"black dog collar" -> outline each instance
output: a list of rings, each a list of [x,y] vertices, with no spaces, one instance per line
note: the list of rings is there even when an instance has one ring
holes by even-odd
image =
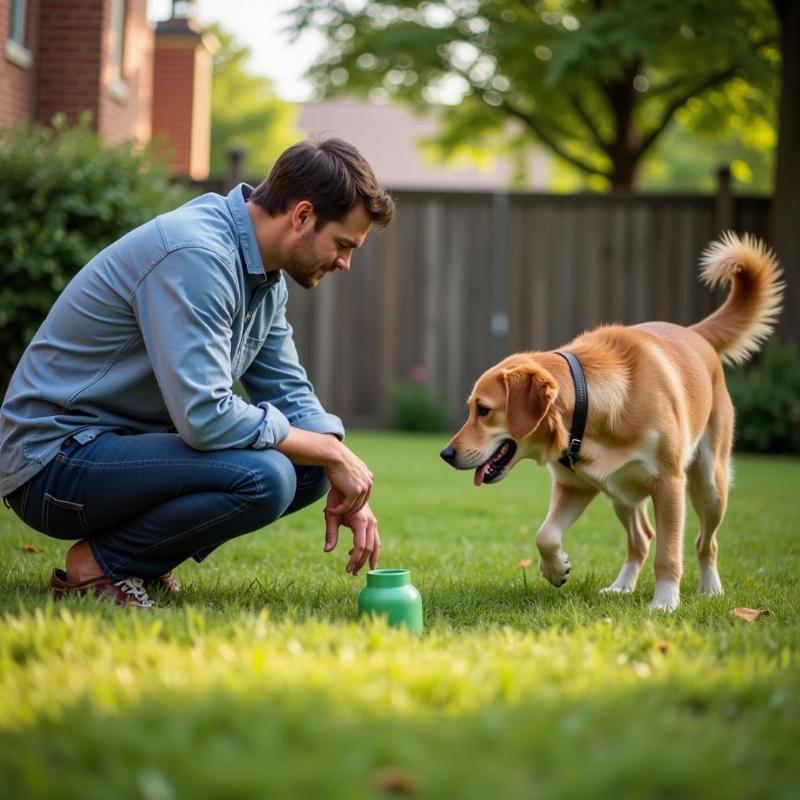
[[[575,389],[575,404],[569,445],[558,461],[572,471],[574,463],[579,460],[579,452],[584,432],[588,410],[588,389],[585,376],[579,361],[571,352],[555,351],[566,360],[569,366]]]

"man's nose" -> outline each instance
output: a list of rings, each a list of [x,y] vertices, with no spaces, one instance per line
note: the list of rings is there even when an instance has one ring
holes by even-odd
[[[448,446],[440,452],[440,457],[448,463],[452,465],[456,457],[456,450],[453,446]]]
[[[344,271],[349,271],[350,265],[350,255],[338,257],[336,261],[338,268]]]

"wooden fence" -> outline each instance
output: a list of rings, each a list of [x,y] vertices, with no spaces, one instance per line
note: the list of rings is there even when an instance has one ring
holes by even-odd
[[[381,426],[384,422],[392,384],[408,377],[413,368],[422,366],[442,395],[454,423],[462,417],[466,397],[477,375],[501,357],[515,351],[553,348],[601,322],[637,323],[651,318],[690,324],[710,312],[721,299],[698,282],[698,259],[708,242],[729,227],[768,238],[769,200],[735,197],[723,191],[718,195],[570,195],[396,191],[396,221],[384,232],[373,231],[355,256],[349,273],[332,275],[310,292],[290,282],[289,317],[301,357],[323,403],[352,426]]]

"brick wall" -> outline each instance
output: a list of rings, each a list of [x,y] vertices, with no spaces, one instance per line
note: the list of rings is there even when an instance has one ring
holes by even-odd
[[[189,176],[196,180],[208,177],[210,165],[212,83],[213,59],[213,54],[202,45],[195,50],[193,103],[192,112],[192,148],[190,160]]]
[[[11,0],[0,0],[0,126],[22,118],[48,124],[56,113],[63,113],[73,123],[83,112],[90,112],[94,127],[106,141],[113,143],[133,139],[146,143],[153,136],[162,136],[174,151],[173,168],[177,173],[201,180],[208,176],[209,160],[212,55],[217,43],[213,37],[201,33],[190,20],[176,19],[160,23],[158,40],[146,16],[147,0],[125,0],[126,18],[122,73],[118,75],[112,61],[112,0],[28,0],[26,44],[31,64],[6,53],[10,19]]]
[[[41,0],[41,10],[38,91],[35,116],[38,121],[48,123],[55,113],[62,112],[72,121],[85,111],[90,111],[96,129],[106,141],[116,142],[135,138],[147,142],[150,132],[150,100],[152,88],[152,62],[153,32],[146,18],[146,0],[127,0],[123,72],[121,80],[116,74],[110,60],[111,42],[111,0]]]
[[[208,176],[210,148],[210,121],[212,54],[213,42],[181,22],[175,22],[175,30],[157,29],[155,41],[154,80],[152,111],[152,135],[159,140],[163,152],[170,154],[170,167],[176,174],[188,176],[196,180],[201,180]]]
[[[110,60],[110,2],[106,0],[104,10],[103,64],[98,113],[98,130],[108,142],[117,142],[133,139],[143,142],[150,140],[154,33],[146,15],[147,0],[127,0],[123,74],[122,85],[118,80]]]
[[[56,113],[63,112],[73,122],[83,111],[89,111],[96,122],[99,98],[99,81],[105,0],[41,0],[40,35],[38,57],[39,65],[37,87],[36,120],[47,124]]]
[[[25,47],[31,56],[31,63],[27,67],[7,53],[10,22],[11,0],[0,0],[0,127],[15,121],[32,118],[34,112],[35,80],[37,65],[35,53],[37,48],[39,15],[39,6],[37,2],[29,2],[26,20]]]

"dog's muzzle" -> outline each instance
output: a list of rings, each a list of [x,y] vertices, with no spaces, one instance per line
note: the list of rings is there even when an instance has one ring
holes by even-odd
[[[449,446],[440,451],[440,455],[442,459],[452,466],[454,466],[454,462],[456,458],[457,453],[455,447]]]

